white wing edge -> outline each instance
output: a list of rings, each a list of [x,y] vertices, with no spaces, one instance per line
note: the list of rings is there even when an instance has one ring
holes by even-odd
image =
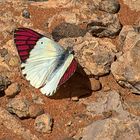
[[[53,93],[55,93],[60,80],[64,74],[71,63],[74,57],[73,54],[70,54],[64,63],[57,71],[57,72],[52,74],[52,79],[46,83],[46,85],[40,89],[41,93],[46,95],[47,96],[51,96],[55,94]]]

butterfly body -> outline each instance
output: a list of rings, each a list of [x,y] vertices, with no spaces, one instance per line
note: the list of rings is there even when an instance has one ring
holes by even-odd
[[[52,40],[32,30],[25,28],[19,28],[19,29],[15,31],[15,43],[22,63],[21,66],[23,75],[25,75],[27,80],[31,82],[29,83],[36,88],[40,88],[40,91],[48,96],[52,96],[55,92],[58,86],[59,86],[69,79],[71,75],[75,72],[77,65],[77,64],[74,58],[73,52],[71,48],[64,49],[58,44]]]

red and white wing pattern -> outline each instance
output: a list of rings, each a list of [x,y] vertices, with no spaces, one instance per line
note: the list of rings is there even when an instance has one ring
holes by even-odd
[[[20,55],[21,62],[25,62],[28,57],[29,59],[29,54],[32,49],[33,49],[36,44],[37,41],[42,37],[44,36],[30,29],[26,28],[17,28],[19,29],[15,30],[14,35],[14,42],[15,40],[16,47],[18,51],[19,57]]]
[[[18,28],[14,33],[14,40],[22,63],[20,67],[25,68],[21,70],[23,74],[26,75],[26,79],[30,81],[30,84],[36,88],[40,88],[40,91],[44,94],[48,96],[52,96],[55,92],[58,86],[62,85],[63,83],[69,79],[76,70],[77,66],[77,62],[74,58],[73,54],[69,54],[69,55],[66,59],[65,57],[63,64],[59,67],[57,69],[58,64],[61,63],[60,60],[61,56],[63,55],[65,51],[64,48],[52,40],[30,29],[26,28]]]
[[[58,86],[60,86],[64,83],[73,75],[77,68],[77,63],[75,59],[74,58],[70,65],[67,69],[63,76],[60,80]]]

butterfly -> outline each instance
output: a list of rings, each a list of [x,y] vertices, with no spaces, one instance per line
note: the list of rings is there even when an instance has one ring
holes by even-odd
[[[14,40],[21,62],[21,69],[22,73],[25,77],[30,83],[33,87],[38,88],[40,89],[41,93],[46,95],[47,96],[52,96],[56,92],[57,88],[68,80],[76,70],[77,66],[77,63],[74,57],[73,50],[69,46],[66,50],[54,41],[35,31],[27,28],[19,28],[14,31]]]

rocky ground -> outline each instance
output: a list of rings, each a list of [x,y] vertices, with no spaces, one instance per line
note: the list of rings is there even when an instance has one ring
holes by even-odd
[[[0,140],[123,140],[140,140],[140,17],[140,0],[95,0],[97,1],[89,0],[31,0],[1,0],[0,3]],[[72,46],[74,50],[76,59],[79,64],[77,71],[65,84],[61,86],[53,97],[49,98],[43,95],[26,81],[22,75],[20,69],[20,63],[16,49],[13,40],[13,31],[19,27],[25,27],[33,29],[40,33],[52,38],[64,47]]]

